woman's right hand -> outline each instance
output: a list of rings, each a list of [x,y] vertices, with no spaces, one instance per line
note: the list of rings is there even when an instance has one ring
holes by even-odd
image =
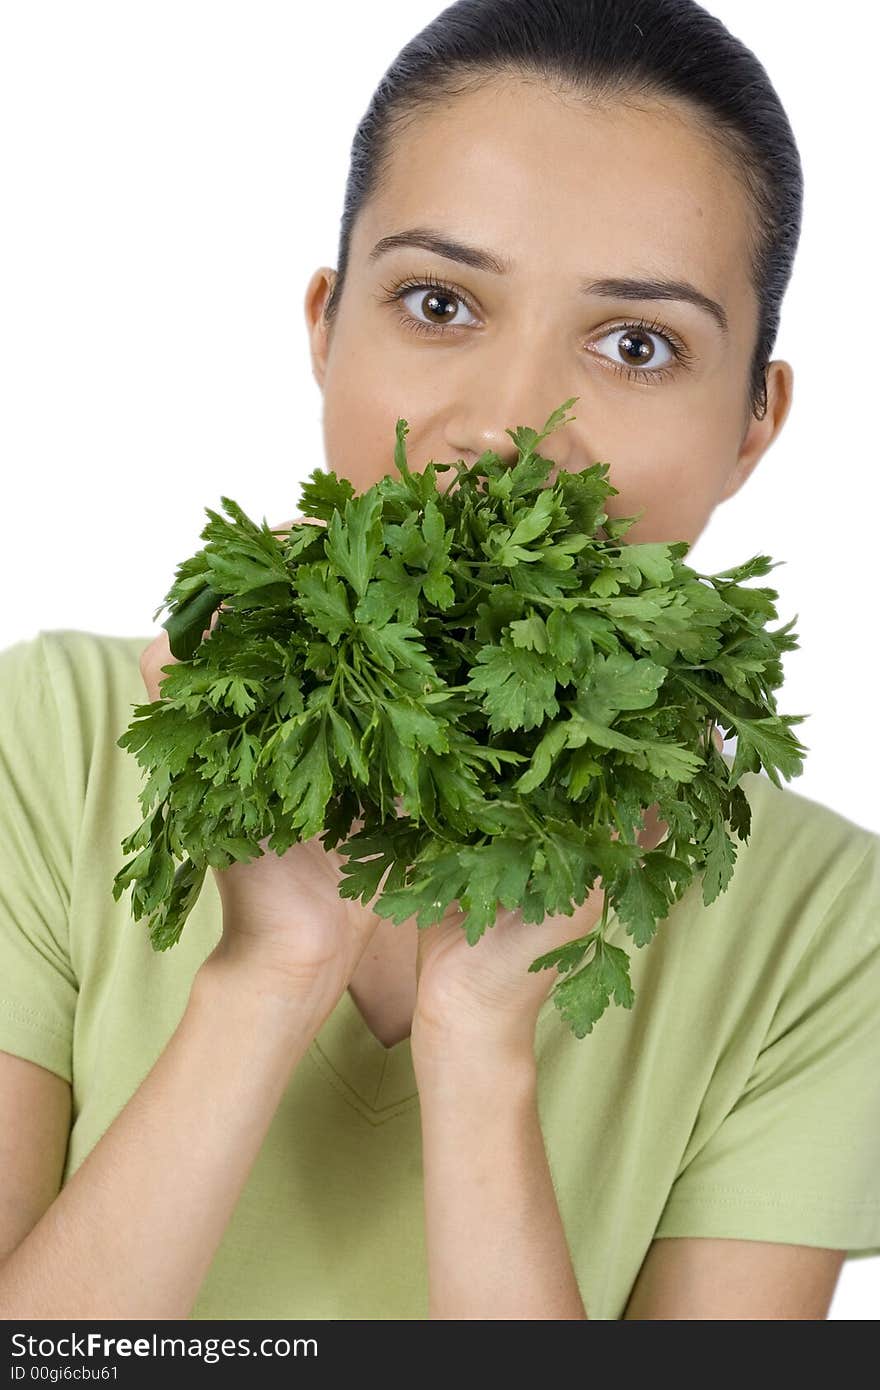
[[[223,910],[223,935],[208,960],[272,989],[290,996],[325,1018],[347,987],[380,918],[357,900],[341,898],[338,891],[344,859],[334,850],[324,849],[318,836],[294,845],[281,855],[268,848],[268,837],[259,843],[264,854],[248,863],[237,861],[223,870],[213,869]],[[162,667],[175,664],[165,629],[141,652],[140,668],[150,701],[161,698]],[[213,630],[221,611],[217,609],[203,637]],[[272,530],[285,530],[295,523],[291,520]],[[362,821],[355,821],[351,834],[362,828]]]

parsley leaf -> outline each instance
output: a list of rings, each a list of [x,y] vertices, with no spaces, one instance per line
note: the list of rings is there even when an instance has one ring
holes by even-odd
[[[624,538],[637,517],[609,518],[606,462],[547,481],[554,462],[537,451],[577,398],[553,411],[541,432],[524,426],[509,431],[519,455],[512,467],[490,450],[471,466],[433,463],[414,474],[406,460],[407,421],[397,420],[393,473],[358,495],[349,480],[316,468],[301,489],[302,519],[281,534],[253,522],[232,499],[221,498],[226,517],[209,509],[203,548],[180,564],[163,605],[174,664],[155,703],[138,705],[119,743],[145,770],[141,823],[121,844],[130,858],[114,877],[114,899],[130,886],[134,919],[146,917],[154,950],[176,945],[209,867],[220,868],[318,836],[346,857],[339,892],[398,922],[414,915],[420,929],[438,922],[457,899],[468,943],[476,946],[502,904],[533,924],[582,903],[597,880],[605,887],[602,921],[590,934],[534,960],[530,970],[557,968],[554,1003],[577,1037],[588,1034],[611,1003],[632,1008],[628,953],[605,939],[612,908],[637,949],[649,943],[671,908],[698,877],[707,907],[727,888],[752,821],[740,778],[763,768],[775,785],[800,774],[806,749],[792,730],[807,716],[778,714],[775,693],[782,682],[782,654],[797,647],[792,621],[774,631],[776,590],[745,585],[775,567],[764,554],[710,577],[687,567],[688,542],[629,544]],[[647,852],[636,842],[644,810],[655,803],[670,832],[659,846]],[[732,763],[720,755],[709,734],[716,723],[737,740]],[[458,475],[441,494],[436,473],[451,469]]]

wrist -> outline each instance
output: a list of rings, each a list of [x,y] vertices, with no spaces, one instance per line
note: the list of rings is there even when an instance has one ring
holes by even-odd
[[[198,996],[220,997],[230,1010],[250,1012],[257,1016],[264,1027],[274,1022],[295,1036],[314,1037],[334,1006],[319,998],[315,989],[292,983],[289,978],[258,963],[234,958],[224,949],[222,941],[199,967],[193,980],[193,993]]]
[[[496,1034],[486,1033],[451,1036],[447,1031],[441,1039],[434,1033],[422,1031],[416,1015],[411,1030],[411,1053],[417,1081],[421,1090],[425,1082],[433,1089],[445,1090],[459,1097],[463,1091],[480,1094],[491,1094],[494,1088],[529,1090],[535,1083],[537,1070],[533,1034],[501,1037]]]
[[[529,1061],[533,1063],[537,1020],[528,1010],[520,1010],[513,1017],[500,1019],[486,1018],[473,1023],[459,1017],[438,1022],[425,1016],[416,1006],[411,1027],[411,1049],[414,1061],[421,1058],[427,1063],[466,1068],[477,1059],[485,1059],[487,1065],[499,1067]]]
[[[423,1122],[434,1124],[439,1116],[445,1130],[451,1135],[461,1129],[478,1133],[497,1123],[517,1123],[537,1110],[537,1070],[534,1057],[489,1054],[472,1056],[466,1062],[455,1059],[413,1061]]]

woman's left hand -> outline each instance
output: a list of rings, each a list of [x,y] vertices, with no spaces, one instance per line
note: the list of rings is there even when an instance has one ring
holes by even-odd
[[[493,1046],[507,1053],[532,1054],[536,1022],[541,1008],[560,976],[556,967],[530,973],[529,966],[539,956],[591,932],[601,918],[606,890],[596,885],[571,915],[547,915],[542,923],[524,923],[520,909],[502,909],[474,946],[469,945],[462,927],[463,910],[452,907],[442,921],[418,932],[417,995],[411,1034],[413,1056],[472,1054]],[[668,830],[655,805],[646,810],[644,826],[636,840],[647,851],[660,844]],[[712,733],[719,751],[724,743],[717,729]]]
[[[494,1047],[520,1054],[531,1050],[539,1011],[560,975],[554,967],[531,973],[528,966],[539,956],[589,933],[602,916],[605,890],[595,885],[571,916],[547,914],[542,923],[524,923],[521,910],[500,908],[493,923],[473,946],[469,944],[461,924],[465,913],[455,904],[440,922],[419,931],[416,971],[417,995],[411,1034],[413,1053],[445,1055]],[[645,814],[645,827],[637,839],[647,849],[657,846],[667,831],[665,823],[656,819],[654,806]]]

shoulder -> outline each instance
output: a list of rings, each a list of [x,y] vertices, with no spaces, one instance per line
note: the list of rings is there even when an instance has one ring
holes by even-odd
[[[84,711],[91,703],[106,704],[107,698],[117,692],[122,698],[138,690],[140,652],[153,639],[149,636],[111,635],[76,629],[41,629],[34,636],[19,640],[0,650],[0,678],[6,689],[41,690],[54,697],[61,710],[68,712],[72,706]]]
[[[59,675],[80,673],[86,677],[117,671],[126,674],[137,668],[140,652],[153,640],[152,636],[109,635],[81,629],[40,629],[35,635],[17,640],[0,649],[0,670],[6,679],[31,680]]]
[[[782,1031],[827,1003],[834,1013],[849,1008],[854,1014],[873,999],[880,984],[880,836],[843,813],[788,786],[776,787],[764,774],[747,774],[739,780],[751,810],[750,834],[744,843],[730,830],[737,859],[727,888],[707,907],[695,880],[679,914],[682,981],[687,978],[702,997],[730,1004],[729,1023],[739,1036],[754,1024],[753,1042],[767,1048],[776,1028]]]
[[[830,898],[835,890],[880,853],[880,835],[836,809],[810,797],[790,785],[777,787],[763,774],[748,773],[742,776],[739,783],[750,806],[751,824],[747,842],[742,842],[731,832],[739,860],[730,886],[734,886],[740,864],[744,870],[739,880],[758,880],[771,896],[776,888],[787,893],[793,889],[821,891],[824,883]],[[732,762],[732,758],[725,754],[725,761]]]
[[[113,762],[122,755],[112,746],[130,721],[134,704],[147,701],[139,666],[140,652],[153,638],[110,635],[75,629],[43,629],[0,650],[0,734],[10,759],[50,786],[53,778],[65,780],[75,805],[79,805],[95,765]]]
[[[152,636],[130,636],[100,633],[81,629],[41,629],[30,641],[31,648],[41,653],[51,670],[60,672],[65,670],[81,672],[87,675],[99,672],[112,673],[118,671],[128,675],[133,668],[137,669],[140,652],[152,640]]]
[[[787,786],[777,787],[765,775],[748,773],[739,779],[750,809],[749,833],[744,841],[728,826],[736,857],[727,886],[708,904],[704,899],[705,881],[698,871],[681,898],[659,922],[655,938],[642,950],[633,951],[625,925],[614,919],[614,939],[630,956],[637,1009],[655,1013],[658,999],[674,1009],[682,999],[694,1001],[706,1025],[701,1044],[711,1035],[718,1043],[717,1055],[734,1040],[744,1055],[764,1042],[774,1014],[786,997],[808,1008],[810,992],[844,980],[848,972],[862,970],[864,988],[880,966],[880,836],[841,812]],[[691,1046],[686,1030],[679,1039],[685,1048]]]

